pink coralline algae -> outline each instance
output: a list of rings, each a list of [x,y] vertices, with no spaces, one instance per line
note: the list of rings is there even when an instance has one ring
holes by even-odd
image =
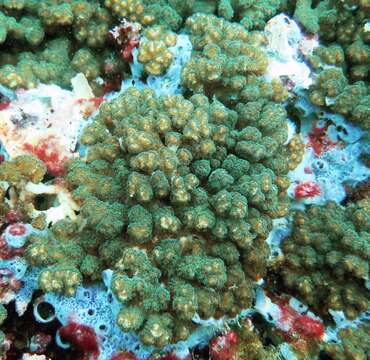
[[[220,336],[215,337],[209,342],[210,354],[213,360],[226,360],[233,359],[235,355],[236,350],[236,346],[238,342],[238,337],[236,333],[232,331],[230,331],[225,334]]]
[[[44,162],[47,167],[49,173],[54,176],[61,176],[64,172],[64,164],[66,160],[68,160],[67,156],[63,156],[62,153],[63,149],[61,149],[60,145],[55,136],[51,136],[46,138],[41,139],[36,145],[32,145],[28,143],[24,144],[24,149],[31,153],[35,155]]]
[[[85,354],[89,356],[89,359],[93,360],[97,360],[99,355],[99,346],[97,337],[94,331],[91,327],[73,322],[71,322],[66,325],[60,328],[59,332],[62,339],[65,341],[69,342]]]
[[[302,182],[297,185],[294,190],[294,195],[295,199],[300,199],[309,197],[313,197],[319,195],[320,195],[321,191],[320,192],[320,187],[317,183],[310,181],[306,182]]]
[[[321,320],[315,319],[307,315],[301,313],[294,309],[289,305],[288,301],[284,300],[279,303],[278,305],[281,312],[277,323],[277,327],[283,330],[290,335],[297,335],[300,337],[307,339],[312,339],[321,340],[324,334],[325,329],[323,324]]]

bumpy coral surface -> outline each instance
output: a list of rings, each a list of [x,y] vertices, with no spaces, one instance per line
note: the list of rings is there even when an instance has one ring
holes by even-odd
[[[358,328],[350,327],[344,329],[339,332],[339,336],[340,342],[336,344],[336,343],[327,344],[324,349],[326,355],[335,360],[345,360],[353,358],[355,359],[364,360],[367,358],[370,351],[370,345],[368,340],[370,331],[369,324],[365,323]]]
[[[173,59],[173,55],[170,50],[169,47],[176,45],[177,38],[176,34],[170,31],[166,31],[166,29],[160,26],[154,26],[147,29],[144,33],[144,38],[141,39],[139,48],[138,59],[144,66],[144,70],[149,74],[154,75],[162,75],[169,67]]]
[[[100,5],[99,1],[71,0],[67,1],[55,0],[50,0],[36,1],[32,0],[10,1],[5,0],[0,2],[1,16],[3,18],[2,27],[2,43],[12,38],[15,40],[25,42],[31,45],[39,45],[44,38],[46,34],[50,33],[59,26],[66,27],[70,26],[73,30],[73,34],[75,39],[80,42],[86,42],[88,46],[94,47],[103,45],[105,41],[105,35],[108,30],[111,19],[109,12]],[[22,16],[25,12],[29,16]]]
[[[362,81],[358,81],[350,85],[342,69],[335,67],[330,67],[319,72],[315,82],[310,88],[309,96],[312,103],[319,106],[327,106],[330,110],[345,116],[352,121],[366,130],[370,130],[370,98],[368,85]]]
[[[258,29],[262,29],[268,19],[275,15],[277,11],[281,8],[283,2],[279,0],[191,0],[187,1],[171,0],[105,0],[105,6],[111,9],[114,13],[131,21],[137,21],[144,25],[149,25],[158,24],[167,26],[173,30],[177,30],[183,21],[188,17],[197,13],[214,14],[231,21],[240,22],[247,30]]]
[[[116,268],[112,286],[117,297],[125,306],[119,314],[118,323],[126,331],[139,331],[143,342],[160,347],[172,341],[187,338],[192,328],[191,320],[197,312],[204,318],[226,314],[234,317],[241,309],[249,307],[254,296],[251,280],[261,278],[266,270],[266,261],[269,251],[265,240],[271,228],[273,218],[286,215],[289,205],[285,192],[284,176],[289,169],[288,151],[282,150],[287,137],[284,109],[279,105],[261,101],[247,104],[240,104],[235,112],[215,100],[211,102],[204,96],[196,95],[187,100],[181,96],[156,96],[153,91],[129,88],[125,93],[109,103],[103,104],[99,114],[85,130],[81,140],[89,147],[86,164],[78,160],[70,163],[67,179],[72,186],[74,199],[81,204],[81,213],[85,230],[101,240],[100,257],[106,258]],[[254,110],[255,117],[249,116],[249,109]]]
[[[260,1],[252,0],[209,0],[205,1],[199,0],[193,0],[185,2],[178,0],[169,0],[170,5],[182,16],[189,16],[198,12],[207,13],[213,13],[228,20],[239,22],[248,30],[257,29],[263,29],[266,21],[274,15],[282,4],[282,1],[278,0],[264,0]]]
[[[118,16],[133,22],[138,22],[144,26],[153,25],[163,25],[173,30],[178,30],[181,24],[182,20],[180,16],[176,10],[168,4],[166,0],[105,0],[104,2],[105,6]]]
[[[283,243],[283,251],[286,258],[281,272],[285,286],[295,295],[325,316],[329,309],[344,311],[347,317],[353,319],[361,312],[366,311],[369,305],[370,293],[365,287],[365,283],[369,276],[369,204],[368,200],[363,200],[350,206],[346,209],[334,203],[329,203],[324,207],[314,206],[309,207],[306,212],[299,212],[295,214],[292,236]]]
[[[0,221],[2,224],[6,222],[6,218],[10,211],[12,210],[19,213],[19,217],[18,221],[24,216],[26,212],[32,211],[32,201],[30,209],[30,199],[20,195],[24,194],[26,185],[29,181],[37,183],[42,180],[46,172],[46,166],[38,159],[32,156],[25,155],[14,158],[14,160],[0,164],[0,180],[2,184],[0,194],[1,205],[0,212]]]
[[[369,75],[370,47],[370,40],[367,22],[369,8],[364,1],[322,1],[315,9],[311,8],[311,1],[298,1],[295,15],[306,29],[313,33],[318,33],[323,43],[315,52],[311,59],[311,63],[318,73],[316,80],[310,89],[310,98],[313,104],[321,106],[326,106],[335,112],[342,114],[355,123],[368,130],[370,125],[370,100],[367,80]]]
[[[268,84],[259,77],[266,72],[268,61],[267,56],[263,48],[265,37],[260,33],[248,33],[242,25],[230,22],[212,15],[196,14],[186,20],[186,24],[195,50],[192,57],[182,70],[182,82],[184,86],[196,93],[204,93],[209,96],[215,95],[222,100],[229,102],[234,102],[240,99],[244,101],[257,99],[262,96],[274,100],[281,101],[286,97],[286,93],[278,80]]]
[[[103,61],[110,56],[108,48],[99,54],[95,49],[106,45],[107,36],[112,23],[112,15],[97,1],[73,0],[69,1],[51,0],[36,1],[29,0],[25,1],[0,1],[0,44],[1,48],[0,65],[0,83],[14,89],[19,87],[30,88],[34,87],[39,83],[52,83],[61,85],[66,87],[70,85],[70,79],[78,72],[83,72],[90,81],[102,74]],[[62,34],[62,28],[68,36]]]
[[[212,358],[223,360],[224,359],[231,359],[235,358],[257,360],[261,360],[265,359],[272,360],[278,360],[282,357],[279,351],[274,345],[266,345],[262,342],[258,332],[249,318],[244,318],[236,328],[236,332],[230,332],[221,337],[211,340],[210,345]],[[226,347],[221,345],[224,340],[230,340],[231,335],[234,335],[235,339],[234,344],[233,343],[229,345],[229,353],[224,357],[221,349]],[[224,336],[227,339],[223,339]]]

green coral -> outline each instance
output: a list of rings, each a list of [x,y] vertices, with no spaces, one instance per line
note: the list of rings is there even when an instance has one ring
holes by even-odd
[[[181,24],[182,20],[180,16],[175,9],[168,4],[166,0],[105,0],[104,2],[105,6],[109,9],[116,15],[120,17],[125,18],[133,22],[138,22],[144,26],[153,25],[162,25],[172,30],[178,30]]]
[[[2,26],[8,29],[9,36],[15,40],[22,40],[34,45],[39,45],[43,39],[45,34],[52,33],[57,27],[70,27],[73,31],[74,38],[79,42],[86,43],[90,47],[102,46],[105,42],[105,36],[109,29],[112,20],[108,11],[100,5],[99,1],[73,0],[43,0],[41,1],[29,0],[23,1],[0,1],[1,15],[3,19]],[[19,15],[26,12],[31,17],[25,16],[19,18]],[[7,15],[14,14],[14,17]]]
[[[255,284],[273,269],[273,280],[282,279],[279,289],[300,299],[326,318],[330,309],[343,311],[351,319],[368,308],[369,294],[364,284],[369,274],[369,204],[365,200],[347,207],[330,203],[324,207],[310,206],[306,212],[295,212],[292,235],[283,242],[283,265],[271,264],[270,249],[266,241],[274,219],[288,216],[290,203],[286,190],[290,183],[287,174],[301,161],[304,148],[298,135],[286,145],[288,137],[287,113],[283,103],[289,94],[279,79],[268,80],[264,78],[268,63],[265,35],[259,31],[277,11],[283,8],[299,20],[306,32],[319,35],[324,43],[308,58],[316,76],[308,94],[314,105],[325,106],[367,129],[370,123],[368,85],[369,37],[364,28],[367,7],[364,1],[204,0],[112,0],[98,1],[76,0],[0,0],[0,83],[11,88],[34,87],[41,82],[68,86],[72,77],[81,71],[92,84],[103,76],[125,75],[126,66],[107,45],[107,35],[114,22],[122,17],[143,27],[137,56],[147,75],[161,75],[167,71],[173,56],[169,48],[176,43],[176,34],[181,28],[189,35],[193,48],[191,59],[183,66],[181,77],[184,95],[157,96],[153,90],[129,88],[101,106],[99,112],[83,131],[80,142],[88,148],[86,158],[73,159],[66,164],[65,182],[79,208],[77,220],[62,219],[46,229],[44,217],[33,219],[32,224],[44,230],[33,232],[27,239],[24,256],[30,266],[43,268],[38,277],[39,289],[73,297],[79,284],[100,281],[102,269],[113,269],[111,289],[122,306],[117,315],[118,326],[124,331],[137,333],[144,344],[159,348],[188,338],[196,327],[193,318],[230,318],[251,307],[255,297]],[[0,163],[1,222],[9,210],[9,196],[27,215],[34,207],[34,198],[24,191],[27,182],[41,183],[47,168],[38,160],[28,155]],[[277,359],[281,357],[275,346],[266,346],[249,319],[239,319],[243,322],[236,331],[241,338],[235,350],[238,357],[251,359]],[[342,344],[324,346],[324,352],[339,359],[362,356],[368,351],[358,345],[365,333],[362,327],[359,334],[341,331]],[[0,305],[0,322],[5,315]]]
[[[110,102],[104,103],[94,121],[86,127],[81,139],[82,143],[88,146],[87,161],[73,160],[68,165],[67,180],[72,190],[72,197],[81,204],[80,222],[83,227],[80,236],[86,231],[89,237],[99,238],[98,245],[90,250],[83,244],[84,251],[104,261],[105,265],[114,269],[112,288],[118,299],[125,305],[118,316],[118,324],[126,331],[137,331],[145,343],[160,347],[167,343],[187,338],[193,329],[191,320],[196,313],[205,318],[223,315],[234,316],[251,305],[254,295],[253,279],[258,279],[265,275],[269,250],[265,241],[272,226],[272,219],[287,215],[289,203],[286,193],[286,175],[290,168],[289,150],[283,145],[287,138],[286,112],[281,105],[261,99],[245,104],[241,103],[232,111],[217,100],[209,101],[204,95],[194,95],[188,101],[181,95],[158,96],[151,90],[130,88]]]
[[[107,8],[112,9],[113,12],[119,16],[127,19],[134,22],[148,23],[151,19],[144,13],[145,7],[142,0],[105,0],[104,4]]]
[[[82,277],[80,273],[73,267],[63,265],[57,266],[51,266],[45,269],[43,269],[39,276],[39,285],[40,289],[46,293],[51,292],[61,293],[67,296],[71,296],[75,295],[76,290],[77,286],[82,285]]]
[[[5,305],[0,304],[0,325],[2,325],[6,319],[7,317],[7,311],[5,307],[3,306]]]
[[[34,87],[40,82],[47,83],[56,81],[64,85],[68,85],[70,78],[75,74],[68,68],[70,59],[69,56],[70,43],[63,39],[56,39],[46,44],[45,51],[35,53],[29,52],[20,53],[0,68],[0,83],[10,88],[14,88],[23,87],[27,88]]]
[[[108,10],[101,6],[100,1],[72,0],[68,1],[54,0],[45,0],[41,1],[28,0],[20,2],[0,1],[0,44],[1,48],[0,65],[0,83],[10,88],[33,88],[39,83],[54,83],[66,87],[70,86],[70,80],[78,71],[83,73],[91,81],[104,74],[104,64],[110,61],[113,54],[109,49],[102,51],[101,48],[106,46],[107,35],[113,23],[113,19]],[[99,87],[97,83],[93,83],[95,89]],[[111,69],[112,73],[115,73],[115,69]]]
[[[343,329],[339,331],[339,335],[340,343],[332,343],[324,345],[324,351],[326,355],[330,356],[331,359],[336,360],[347,360],[351,359],[362,360],[366,360],[370,351],[370,345],[368,339],[369,339],[370,327],[368,323],[364,323],[356,328],[354,327],[350,327]]]
[[[83,216],[89,217],[90,221],[79,224],[68,219],[61,220],[53,224],[50,230],[47,229],[40,233],[34,233],[29,236],[26,246],[25,257],[29,264],[33,266],[41,267],[43,270],[39,276],[39,287],[46,292],[52,291],[65,294],[68,296],[74,295],[77,287],[82,284],[83,278],[95,281],[101,279],[101,271],[109,265],[105,262],[107,247],[110,248],[109,255],[109,261],[112,262],[112,255],[110,251],[115,251],[118,258],[122,252],[122,247],[112,249],[109,242],[105,243],[105,248],[100,249],[105,238],[117,234],[117,228],[112,223],[112,219],[116,218],[118,222],[120,215],[119,209],[112,208],[110,213],[104,213],[105,207],[101,210],[95,207],[95,212],[91,213],[86,213],[84,209]],[[89,231],[89,227],[94,227],[99,233],[93,233]],[[101,217],[99,223],[92,219]],[[78,227],[85,227],[84,232]],[[85,206],[95,206],[90,203]],[[104,219],[111,221],[104,223]],[[121,230],[123,225],[118,225]]]
[[[361,80],[350,85],[341,68],[333,67],[321,71],[318,75],[316,80],[309,90],[309,97],[312,103],[319,106],[328,106],[333,111],[343,115],[356,124],[362,127],[366,130],[370,130],[370,102],[369,85]]]
[[[148,74],[155,75],[160,75],[167,71],[168,68],[171,64],[173,59],[173,55],[170,50],[169,47],[176,45],[177,37],[175,33],[168,31],[163,26],[154,26],[145,30],[140,42],[138,56],[138,61],[143,64],[145,70]]]
[[[110,51],[105,51],[99,54],[88,48],[83,47],[74,52],[72,51],[73,45],[67,38],[57,38],[45,42],[43,50],[27,51],[16,53],[12,52],[7,54],[3,53],[3,59],[0,58],[0,64],[4,64],[0,67],[0,83],[10,88],[14,89],[19,87],[30,88],[37,86],[40,83],[55,83],[61,86],[70,87],[70,81],[76,74],[80,72],[84,74],[94,88],[98,88],[98,83],[93,81],[97,78],[104,75],[103,64],[111,58],[112,54]]]
[[[234,359],[267,360],[280,360],[283,358],[278,346],[273,340],[273,344],[269,343],[268,345],[263,342],[268,333],[267,329],[257,329],[249,318],[242,318],[236,325],[232,324],[232,330],[235,331],[238,336],[238,341],[235,346],[234,355]]]
[[[227,20],[238,22],[244,26],[247,30],[258,29],[263,29],[266,21],[275,15],[281,5],[281,0],[264,0],[260,1],[252,0],[193,0],[184,2],[179,0],[169,0],[169,4],[183,17],[188,17],[196,13],[200,13],[215,14]]]
[[[9,161],[3,161],[0,165],[0,222],[4,224],[7,215],[10,210],[18,212],[25,216],[25,220],[30,220],[30,216],[34,208],[33,204],[34,200],[34,196],[25,196],[25,188],[28,182],[38,183],[42,181],[46,173],[46,167],[44,163],[36,157],[29,155],[21,155],[23,156],[18,156]]]
[[[214,14],[231,21],[240,22],[247,30],[258,29],[263,29],[267,20],[276,14],[282,4],[282,0],[191,0],[187,1],[171,0],[105,0],[105,6],[110,9],[115,14],[135,22],[138,22],[145,26],[152,25],[163,25],[173,30],[178,30],[181,25],[188,17],[197,13],[210,14]]]
[[[315,81],[309,88],[309,97],[312,103],[319,106],[326,106],[331,110],[344,116],[349,120],[368,130],[370,125],[370,100],[368,84],[365,80],[369,71],[370,47],[363,44],[362,40],[359,39],[344,49],[336,43],[326,47],[322,46],[315,49],[309,60],[311,64],[317,73]],[[362,80],[352,82],[352,80]],[[348,70],[348,64],[351,66]]]
[[[343,70],[351,83],[360,80],[365,80],[369,77],[370,40],[369,33],[366,29],[366,24],[368,17],[368,7],[365,2],[357,1],[352,1],[347,4],[343,1],[321,1],[315,10],[306,10],[307,6],[310,7],[311,1],[297,1],[296,13],[295,14],[309,32],[320,34],[320,44],[328,46],[328,50],[323,50],[316,51],[316,55],[321,56],[321,66],[327,64],[332,65],[333,56],[328,59],[328,53],[334,54],[340,51],[344,53],[344,58],[340,63],[336,62],[335,66],[341,66]],[[316,56],[315,67],[320,63]]]
[[[294,18],[299,21],[304,28],[307,32],[315,34],[320,30],[320,18],[325,16],[326,17],[335,15],[335,11],[329,5],[329,1],[320,1],[318,5],[313,9],[313,0],[297,0],[294,14]]]
[[[4,162],[0,164],[0,181],[4,181],[14,186],[30,181],[34,183],[41,182],[44,177],[46,173],[46,167],[44,163],[33,155],[20,155],[9,161]]]
[[[284,5],[292,12],[295,19],[301,23],[305,31],[312,33],[319,33],[322,40],[333,42],[337,42],[342,44],[351,42],[357,36],[359,31],[363,31],[362,27],[365,23],[367,17],[367,13],[369,9],[368,2],[361,0],[345,0],[341,1],[331,0],[323,0],[319,1],[307,0],[296,0]]]
[[[182,69],[182,85],[196,93],[203,93],[209,96],[215,95],[223,101],[236,103],[240,99],[244,101],[257,99],[261,97],[267,97],[273,100],[280,101],[284,100],[287,94],[277,79],[271,83],[262,80],[260,76],[264,74],[268,65],[268,58],[262,47],[264,40],[262,35],[254,32],[250,33],[241,25],[237,23],[232,23],[212,15],[196,14],[186,20],[186,25],[194,50],[191,58]]]
[[[281,0],[257,0],[253,1],[247,0],[220,0],[218,6],[218,15],[222,16],[228,19],[231,14],[230,8],[232,8],[234,16],[229,20],[240,22],[247,30],[258,29],[263,29],[266,23],[266,21],[273,17],[276,14],[280,7],[282,2]]]
[[[246,78],[248,74],[263,74],[267,67],[267,58],[264,52],[258,48],[258,44],[248,43],[249,37],[248,33],[241,25],[229,23],[224,20],[212,15],[197,14],[187,19],[186,25],[189,30],[190,36],[195,50],[200,52],[198,56],[194,55],[190,61],[184,66],[182,73],[183,85],[197,92],[203,92],[208,93],[206,86],[214,88],[218,85],[221,87],[220,92],[230,93],[224,88],[227,86],[235,92],[241,91],[246,83]]]
[[[326,316],[329,309],[344,311],[347,317],[353,319],[361,312],[366,311],[369,305],[370,294],[364,285],[369,276],[369,262],[370,246],[369,229],[370,219],[369,204],[367,200],[363,200],[346,208],[331,202],[324,206],[312,206],[305,212],[299,212],[295,214],[293,231],[291,237],[284,241],[283,248],[285,259],[281,272],[286,288],[293,294],[297,296],[304,302],[313,307],[318,313]]]
[[[321,46],[315,49],[309,60],[316,73],[315,82],[309,87],[309,98],[314,105],[323,106],[344,116],[349,120],[366,130],[370,130],[370,101],[368,85],[370,52],[370,38],[366,29],[369,9],[367,2],[359,1],[333,1],[329,0],[316,2],[316,6],[313,10],[311,0],[297,0],[294,15],[301,23],[307,32],[319,34]]]
[[[4,12],[0,11],[0,44],[3,44],[6,40],[10,38],[28,43],[33,46],[37,46],[43,41],[45,34],[44,29],[41,22],[38,18],[34,17],[27,17],[25,16],[21,17],[19,21],[15,18],[10,16],[7,16]]]
[[[320,28],[319,33],[324,41],[336,42],[342,45],[349,44],[355,40],[357,36],[362,35],[366,36],[364,26],[366,22],[367,12],[369,9],[367,2],[362,0],[358,1],[329,1],[330,7],[330,11],[319,14],[319,20]]]
[[[343,49],[340,45],[334,43],[328,46],[320,46],[315,48],[311,56],[309,56],[309,60],[310,64],[315,71],[322,70],[324,64],[331,66],[344,67],[345,55]]]
[[[43,269],[39,276],[39,287],[46,292],[56,292],[65,294],[69,296],[74,295],[77,286],[82,284],[82,276],[77,267],[83,261],[84,253],[83,249],[79,244],[72,240],[77,231],[75,224],[66,220],[62,220],[54,225],[52,231],[47,231],[40,234],[33,234],[29,237],[25,255],[25,257],[31,266],[41,266]]]

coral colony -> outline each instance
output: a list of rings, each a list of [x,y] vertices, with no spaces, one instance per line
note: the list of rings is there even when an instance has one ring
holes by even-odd
[[[0,360],[367,360],[370,354],[369,271],[370,249],[370,104],[369,81],[370,59],[370,1],[361,0],[0,0]]]

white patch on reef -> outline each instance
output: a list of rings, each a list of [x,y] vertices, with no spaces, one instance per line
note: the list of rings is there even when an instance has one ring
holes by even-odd
[[[56,222],[65,218],[69,218],[72,220],[76,220],[77,216],[76,213],[80,208],[78,204],[72,199],[72,196],[68,189],[62,185],[54,184],[56,185],[48,185],[41,183],[36,184],[31,182],[28,182],[25,188],[25,191],[34,195],[42,195],[40,194],[55,195],[57,200],[55,205],[46,210],[38,210],[33,207],[30,215],[33,219],[40,215],[45,215],[45,220],[47,224],[51,224]]]
[[[31,354],[29,353],[24,353],[21,360],[52,360],[44,355]]]
[[[293,297],[289,299],[289,306],[293,309],[301,314],[305,313],[308,310],[308,306],[304,304],[297,299]]]
[[[307,64],[303,61],[302,56],[312,53],[313,49],[318,46],[318,39],[307,38],[301,31],[297,23],[285,14],[279,14],[268,21],[264,29],[268,42],[267,50],[269,61],[266,77],[268,79],[283,77],[287,78],[292,82],[295,89],[306,89],[312,84],[311,71]]]
[[[94,97],[94,95],[90,86],[86,78],[83,73],[78,73],[75,77],[71,79],[71,81],[74,97],[77,99],[82,99],[87,100]]]
[[[297,23],[288,16],[284,14],[279,14],[274,17],[268,21],[266,25],[264,30],[268,41],[268,49],[282,60],[288,62],[296,56],[298,50],[299,44],[301,37],[301,32]]]
[[[261,314],[269,323],[276,324],[279,319],[281,316],[281,311],[278,305],[274,304],[271,300],[264,292],[262,289],[258,288],[256,291],[256,302],[254,308],[257,312]]]
[[[269,246],[270,250],[269,260],[275,260],[282,257],[282,252],[280,246],[283,241],[291,232],[291,224],[288,218],[279,218],[273,220],[273,227],[269,234],[269,235],[266,241]]]
[[[291,141],[296,133],[296,126],[293,121],[292,121],[289,119],[287,119],[287,123],[288,133],[287,139],[283,145],[288,145]]]
[[[8,107],[0,112],[0,140],[3,146],[10,158],[30,152],[25,147],[25,143],[34,147],[42,141],[46,141],[51,138],[55,140],[57,147],[58,154],[61,159],[65,157],[70,158],[76,156],[75,151],[78,140],[79,130],[84,121],[83,110],[83,106],[78,100],[87,98],[93,95],[91,90],[86,80],[82,74],[78,74],[72,81],[74,87],[73,91],[65,90],[55,85],[47,85],[41,84],[36,88],[28,90],[20,90],[16,92],[17,98],[12,101]]]

